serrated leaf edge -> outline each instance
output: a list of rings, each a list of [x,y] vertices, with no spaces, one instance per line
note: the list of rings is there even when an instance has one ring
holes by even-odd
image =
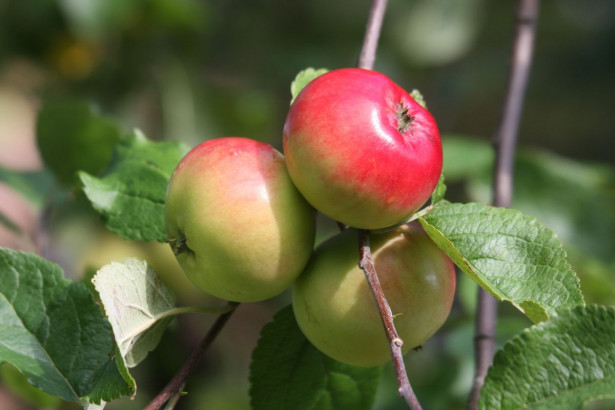
[[[58,367],[54,361],[49,355],[46,349],[44,349],[37,337],[31,333],[29,329],[26,327],[21,318],[14,309],[12,303],[6,298],[4,294],[0,294],[0,298],[6,300],[8,305],[15,316],[19,319],[22,326],[33,339],[36,340],[37,344],[47,359],[48,363],[52,364],[55,369],[58,369]],[[65,383],[68,388],[73,394],[73,398],[57,396],[66,400],[79,401],[80,398],[66,378],[64,374],[59,371],[56,372]],[[32,385],[45,392],[52,395],[57,395],[53,392],[49,392],[29,377],[27,374],[23,373],[22,369],[13,363],[9,361],[5,361],[6,363],[10,363],[27,377],[27,381]],[[21,251],[15,253],[26,253]]]
[[[315,76],[310,82],[321,75],[326,73],[330,70],[326,68],[319,68],[317,69],[313,67],[308,67],[298,72],[291,83],[290,89],[291,93],[291,99],[290,104],[292,104],[296,98],[309,82],[304,85],[300,90],[296,90],[296,84],[300,77],[304,75],[310,74],[314,74]]]
[[[571,312],[575,310],[583,310],[583,313],[588,313],[591,311],[597,312],[596,311],[606,312],[611,309],[615,311],[614,307],[598,305],[578,305],[568,309],[553,313],[549,319],[533,325],[522,330],[519,334],[515,335],[496,351],[493,362],[494,364],[497,357],[502,355],[504,351],[507,347],[512,346],[519,341],[527,339],[529,333],[544,331],[546,327],[553,326],[552,320],[566,312]],[[489,379],[490,374],[493,372],[493,363],[489,368],[485,376],[485,380]],[[599,396],[585,401],[585,403],[601,398]],[[615,392],[613,396],[606,396],[606,398],[615,398]],[[535,404],[540,402],[530,403]],[[543,403],[545,400],[541,400]]]
[[[433,206],[426,214],[419,218],[420,223],[429,234],[427,227],[431,228],[432,233],[437,233],[439,239],[446,241],[461,259],[463,262],[463,266],[457,265],[460,269],[470,276],[475,282],[499,301],[504,301],[510,303],[523,313],[526,314],[526,310],[522,307],[523,304],[532,303],[540,307],[544,312],[546,316],[543,320],[549,320],[549,313],[539,301],[528,299],[521,300],[517,303],[508,297],[501,297],[495,294],[489,281],[484,280],[477,275],[477,270],[461,253],[453,243],[439,230],[425,219],[434,209],[452,205],[450,202],[443,200]],[[543,224],[536,218],[530,215],[525,214],[516,209],[510,208],[497,207],[475,203],[475,205],[481,205],[491,210],[503,210],[507,212],[515,213],[525,219],[532,224],[539,224],[543,230],[549,234],[551,239],[555,239],[558,245],[553,248],[561,251],[564,262],[569,271],[573,273],[577,290],[581,299],[580,307],[585,305],[584,297],[581,291],[580,284],[580,280],[578,276],[567,259],[567,254],[561,242],[554,231]],[[529,314],[528,317],[535,323],[541,322],[540,320],[536,321]],[[471,205],[472,203],[458,205]],[[462,268],[465,266],[469,271]]]
[[[120,345],[125,346],[128,340],[128,345],[126,346],[127,352],[131,351],[133,347],[145,333],[156,325],[162,323],[165,319],[170,321],[173,314],[173,309],[160,315],[151,316],[147,314],[150,319],[147,323],[149,325],[137,328],[120,340],[115,334],[112,325],[113,336],[116,346],[117,352],[127,370],[129,367],[126,362],[126,358],[121,353],[119,347]],[[99,273],[104,267],[111,265],[127,265],[127,261],[133,260],[143,264],[146,270],[149,269],[154,269],[147,263],[148,262],[135,257],[130,257],[121,262],[113,261],[99,269],[96,274],[92,277],[91,281],[98,293],[101,294],[97,280]],[[106,305],[102,303],[103,310],[107,319],[111,317]],[[160,292],[158,287],[152,284],[152,286],[160,296],[164,296]],[[128,373],[129,376],[133,377]]]

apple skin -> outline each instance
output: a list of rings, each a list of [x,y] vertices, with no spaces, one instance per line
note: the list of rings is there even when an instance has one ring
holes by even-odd
[[[381,318],[363,271],[358,266],[359,255],[357,230],[349,229],[319,245],[305,271],[298,279],[293,290],[293,308],[298,325],[309,341],[323,353],[338,361],[351,365],[367,367],[376,366],[390,360],[390,350]],[[404,342],[401,350],[405,352],[420,345],[433,335],[445,321],[450,311],[454,297],[456,281],[454,264],[431,240],[418,224],[412,223],[382,234],[372,234],[370,239],[372,256],[384,294],[392,310],[397,331]]]
[[[438,128],[431,114],[421,106],[405,91],[384,75],[374,71],[353,68],[334,70],[316,78],[301,91],[291,106],[284,125],[283,142],[288,171],[294,183],[310,204],[325,215],[350,226],[363,229],[378,229],[394,225],[406,219],[426,202],[437,185],[442,169],[442,148]]]
[[[172,175],[167,191],[166,204],[166,224],[169,241],[180,264],[187,275],[200,289],[214,296],[236,302],[254,302],[274,297],[290,287],[307,263],[313,248],[315,233],[315,212],[295,188],[287,173],[283,155],[268,144],[245,138],[226,137],[206,141],[189,152],[182,160]]]

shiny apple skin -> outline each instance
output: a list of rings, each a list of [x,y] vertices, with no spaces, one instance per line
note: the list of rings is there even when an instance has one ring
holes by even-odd
[[[305,271],[296,282],[293,291],[293,308],[298,325],[310,342],[321,351],[335,360],[352,365],[368,367],[376,366],[391,360],[389,347],[382,321],[363,272],[358,266],[359,254],[356,230],[349,229],[325,242],[318,247]],[[391,307],[396,328],[404,343],[402,349],[403,353],[422,344],[438,330],[449,315],[454,297],[456,280],[453,262],[431,240],[418,224],[412,223],[383,234],[371,235],[371,245],[372,255],[383,291]]]
[[[210,294],[223,299],[240,302],[254,302],[274,297],[290,287],[307,263],[313,248],[315,231],[315,212],[295,188],[287,173],[283,155],[268,144],[245,138],[226,137],[207,141],[196,147],[185,156],[175,170],[168,186],[166,204],[166,222],[168,238],[182,268],[197,287]]]
[[[428,199],[438,183],[442,168],[442,148],[439,132],[434,118],[405,91],[384,75],[374,71],[359,69],[339,69],[327,73],[310,82],[300,93],[292,104],[285,122],[283,136],[284,151],[290,176],[301,193],[319,212],[352,227],[364,229],[378,229],[394,225],[402,221],[419,209]],[[400,121],[402,117],[411,120],[405,129]],[[403,116],[402,110],[407,110],[407,116]]]

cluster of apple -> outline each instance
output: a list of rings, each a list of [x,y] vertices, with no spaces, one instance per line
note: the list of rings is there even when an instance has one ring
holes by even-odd
[[[388,360],[389,350],[379,315],[363,273],[358,266],[359,252],[356,230],[349,229],[326,241],[313,251],[315,236],[315,210],[352,228],[378,230],[399,224],[419,209],[429,198],[438,183],[442,166],[442,149],[438,130],[433,117],[404,90],[381,73],[359,69],[340,69],[319,76],[305,87],[292,104],[284,126],[284,156],[268,144],[245,138],[231,137],[209,140],[190,151],[176,168],[167,190],[166,219],[169,241],[185,273],[202,290],[220,298],[240,302],[252,302],[274,297],[293,285],[293,306],[297,322],[308,339],[321,351],[339,361],[359,366],[375,366]],[[454,265],[415,222],[371,236],[372,254],[383,290],[396,317],[395,322],[406,351],[423,343],[441,326],[450,311],[455,287]]]

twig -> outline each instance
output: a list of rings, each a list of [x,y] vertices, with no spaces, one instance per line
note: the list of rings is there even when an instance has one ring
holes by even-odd
[[[416,410],[420,410],[421,406],[416,397],[410,384],[405,368],[402,351],[403,340],[399,336],[394,325],[393,316],[391,309],[383,293],[371,255],[368,231],[363,230],[359,230],[359,241],[360,257],[359,266],[364,272],[379,311],[386,333],[397,378],[399,395],[404,398],[411,409]]]
[[[520,0],[517,19],[517,27],[507,99],[504,108],[503,117],[495,144],[496,148],[496,166],[494,174],[494,195],[493,202],[495,206],[510,207],[512,201],[514,161],[518,132],[526,88],[531,65],[534,45],[536,23],[538,18],[539,0]]]
[[[520,0],[518,4],[516,33],[507,95],[500,127],[495,141],[496,157],[496,162],[494,170],[493,195],[493,205],[503,207],[510,207],[513,195],[513,179],[515,150],[523,103],[532,60],[536,23],[537,23],[540,0]],[[468,405],[471,410],[477,409],[480,392],[488,369],[492,362],[495,349],[495,327],[497,312],[497,307],[495,299],[481,288],[478,295],[475,338],[475,378]]]
[[[363,43],[358,62],[358,68],[373,69],[377,47],[383,20],[388,0],[373,0],[369,16]]]
[[[234,312],[239,304],[234,302],[228,302],[232,309],[228,312],[223,314],[218,317],[203,339],[189,357],[181,368],[158,395],[149,403],[145,410],[155,410],[159,409],[168,401],[179,394],[185,385],[186,381],[211,344],[215,339],[228,320]]]
[[[475,374],[473,386],[469,396],[468,407],[469,410],[474,410],[478,409],[478,401],[487,371],[492,362],[495,350],[496,336],[497,302],[493,296],[483,289],[479,287],[477,298],[477,310],[475,320],[474,348],[475,352]]]

